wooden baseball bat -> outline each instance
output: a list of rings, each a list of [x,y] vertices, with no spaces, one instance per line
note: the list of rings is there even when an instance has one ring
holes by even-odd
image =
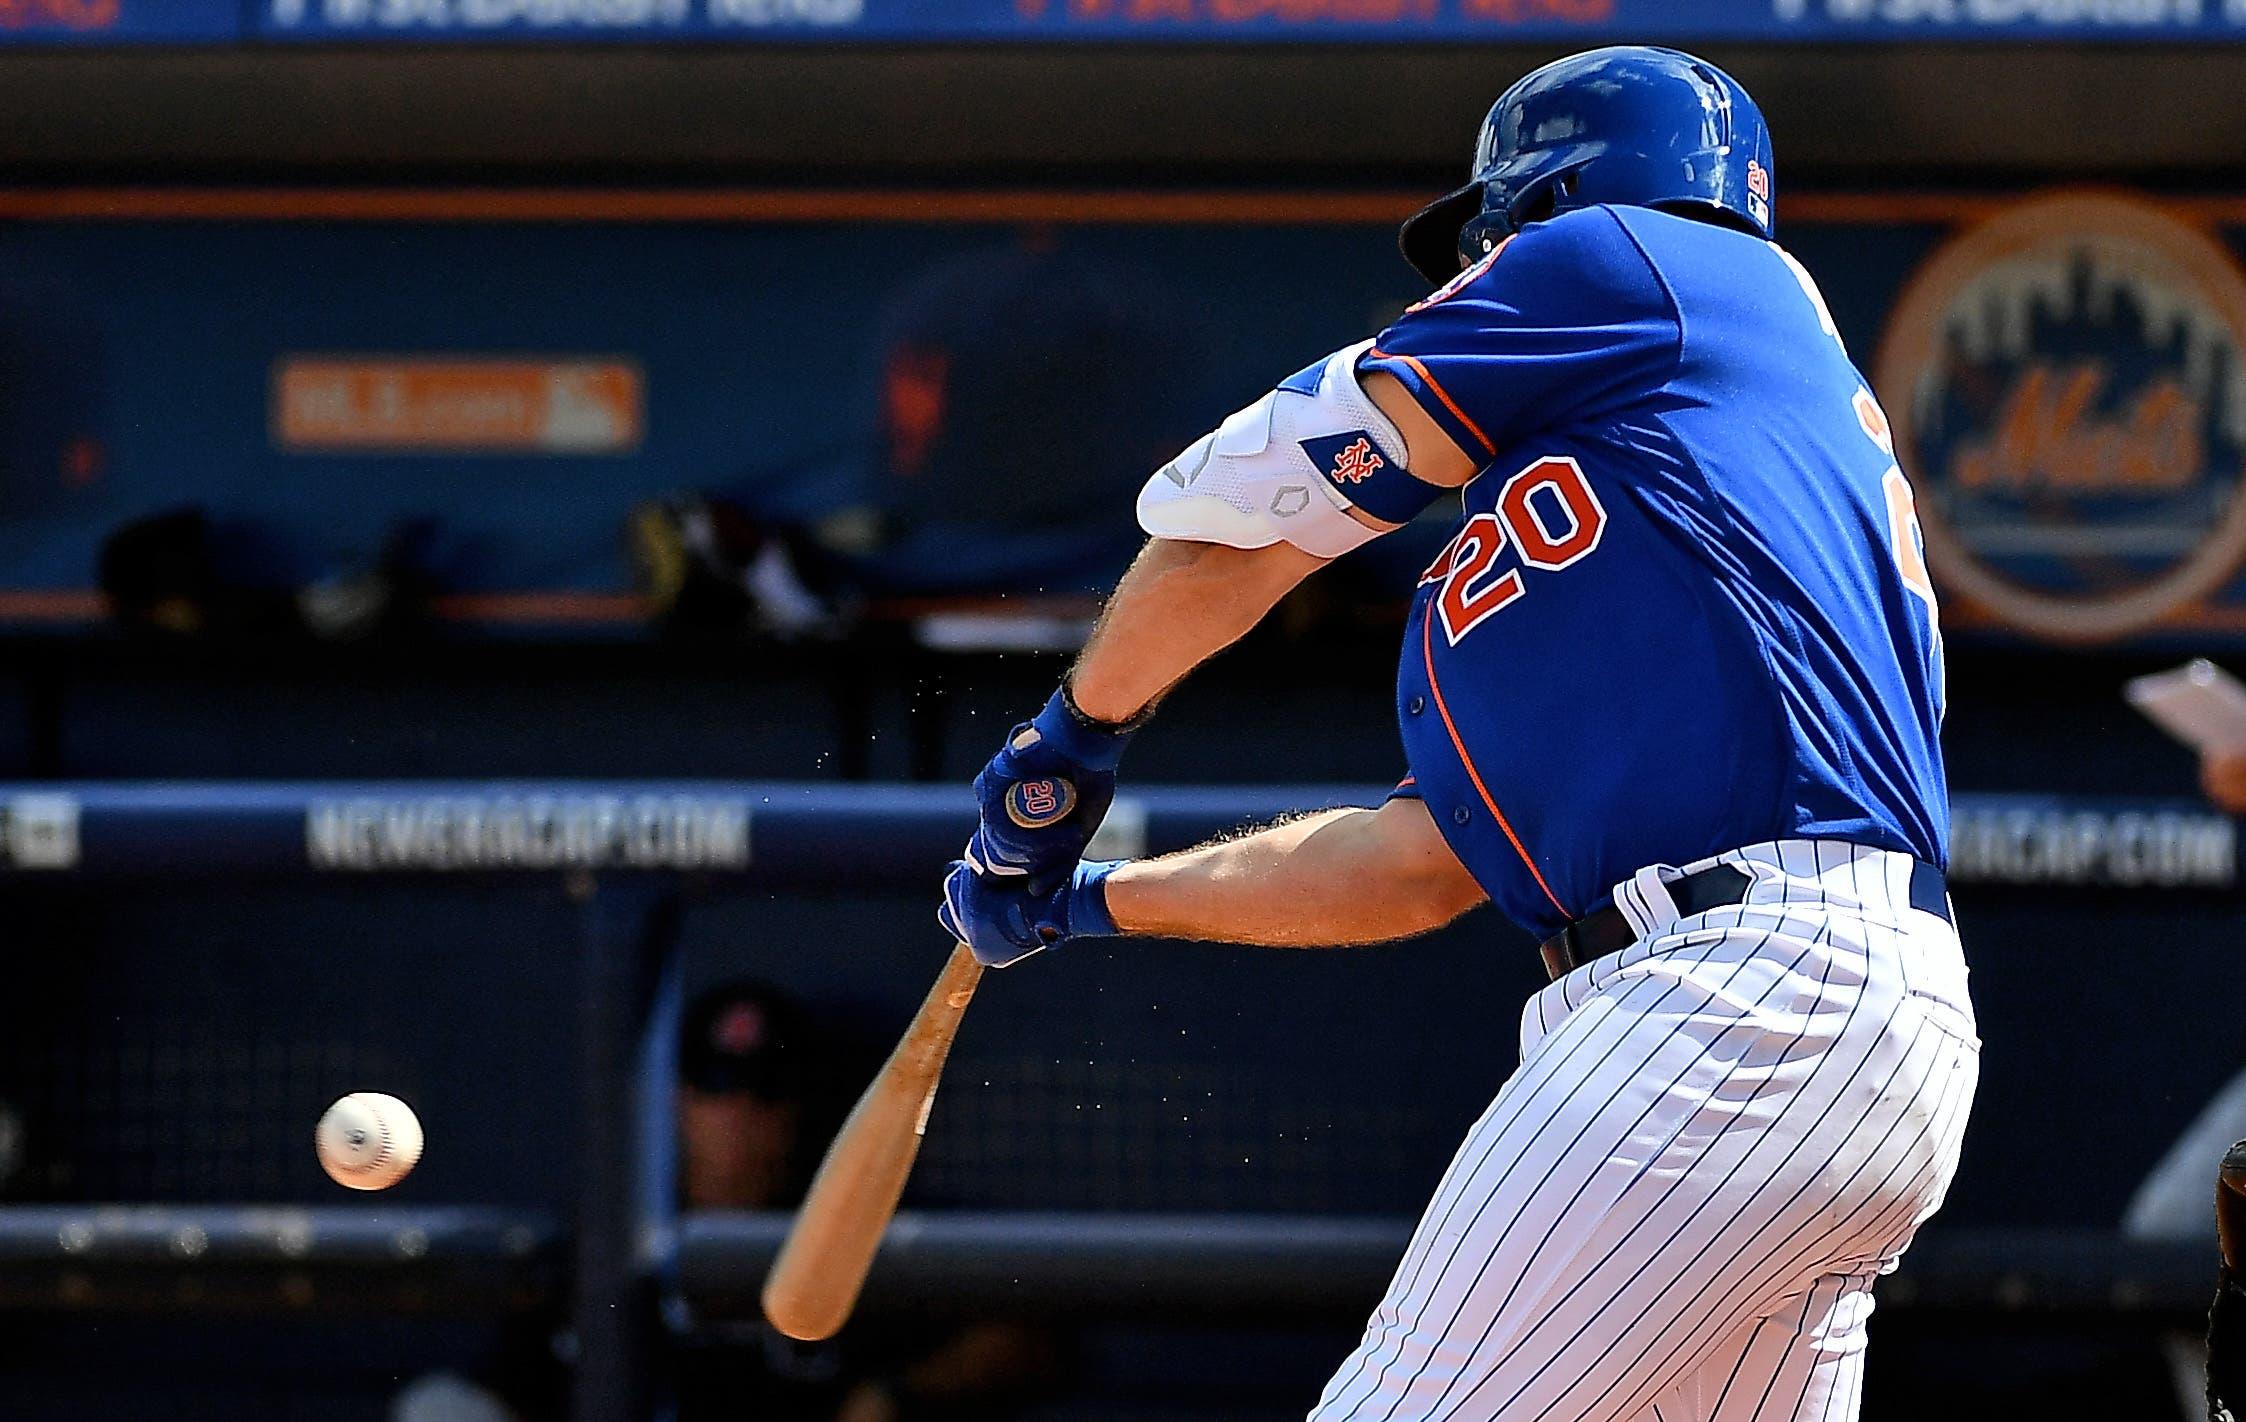
[[[803,1341],[824,1340],[839,1331],[853,1309],[918,1150],[948,1052],[983,971],[968,947],[959,943],[899,1043],[849,1115],[827,1151],[765,1283],[761,1301],[768,1320],[784,1335]]]

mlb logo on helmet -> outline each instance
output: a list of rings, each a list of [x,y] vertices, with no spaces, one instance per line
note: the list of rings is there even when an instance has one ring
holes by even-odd
[[[2034,198],[1950,241],[1911,278],[1895,308],[1875,367],[1898,458],[1915,481],[1927,555],[1937,581],[2013,629],[2052,640],[2097,642],[2190,623],[2207,599],[2233,581],[2246,555],[2246,277],[2220,242],[2148,202],[2101,191]]]
[[[1300,446],[1330,482],[1342,488],[1364,481],[1388,463],[1373,445],[1369,431],[1360,429],[1300,442]]]
[[[1771,183],[1769,171],[1755,159],[1749,159],[1746,170],[1747,201],[1751,217],[1767,228],[1771,221],[1770,203],[1771,199]]]

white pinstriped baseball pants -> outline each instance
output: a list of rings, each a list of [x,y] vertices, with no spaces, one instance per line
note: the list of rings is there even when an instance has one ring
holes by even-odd
[[[1327,1385],[1312,1422],[1852,1422],[1857,1418],[1873,1278],[1890,1270],[1948,1189],[1974,1092],[1979,1054],[1957,934],[1941,918],[1908,906],[1909,857],[1831,841],[1781,841],[1720,855],[1753,877],[1745,903],[1680,920],[1662,884],[1680,872],[1662,865],[1640,872],[1615,895],[1641,940],[1544,988],[1523,1011],[1521,1064],[1460,1147],[1358,1348]]]

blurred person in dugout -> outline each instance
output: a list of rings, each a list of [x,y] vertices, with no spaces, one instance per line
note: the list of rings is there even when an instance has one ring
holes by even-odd
[[[877,1320],[855,1323],[836,1340],[810,1345],[786,1338],[759,1320],[702,1321],[690,1331],[680,1362],[679,1422],[752,1416],[774,1422],[947,1422],[951,1419],[1000,1419],[1049,1389],[1059,1372],[1057,1342],[1049,1332],[1010,1322],[972,1322],[947,1331],[916,1327],[886,1332]],[[819,1023],[779,990],[752,981],[714,986],[691,1003],[681,1029],[681,1083],[677,1091],[681,1205],[688,1210],[789,1210],[799,1204],[825,1144],[873,1068],[843,1032]]]
[[[872,500],[879,530],[875,564],[897,590],[928,592],[1065,592],[1103,590],[1137,550],[1137,530],[1112,512],[1131,503],[1149,471],[1174,455],[1211,422],[1209,383],[1192,313],[1154,276],[1033,227],[1013,242],[943,257],[908,281],[886,304],[876,343],[879,400]]]
[[[2229,1147],[2246,1138],[2246,1067],[2242,1067],[2202,1108],[2140,1184],[2126,1208],[2122,1228],[2128,1238],[2148,1241],[2198,1243],[2207,1240],[2213,1227],[2214,1173]],[[2209,1416],[2206,1395],[2208,1348],[2204,1336],[2180,1330],[2163,1340],[2183,1417],[2195,1422]],[[2211,751],[2201,756],[2200,779],[2207,798],[2228,814],[2246,817],[2246,751]]]
[[[1090,595],[1109,587],[1137,550],[1138,530],[1112,512],[1131,503],[1145,477],[1215,420],[1205,346],[1189,309],[1153,274],[1065,243],[1047,229],[1030,229],[1007,243],[942,255],[904,280],[883,302],[869,349],[872,401],[851,441],[834,507],[782,517],[765,509],[777,474],[759,469],[747,481],[641,505],[630,525],[635,555],[654,602],[674,630],[734,629],[743,619],[780,638],[829,635],[843,626],[862,597]]]

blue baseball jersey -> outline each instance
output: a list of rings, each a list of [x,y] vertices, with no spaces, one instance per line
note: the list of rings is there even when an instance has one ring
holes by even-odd
[[[1847,355],[1811,277],[1777,246],[1727,228],[1647,209],[1591,207],[1527,228],[1385,330],[1360,367],[1390,372],[1483,471],[1465,490],[1463,526],[1417,588],[1400,667],[1397,704],[1413,779],[1454,850],[1505,913],[1540,937],[1611,901],[1612,887],[1648,864],[1687,864],[1745,844],[1791,837],[1839,839],[1945,862],[1949,814],[1938,734],[1943,700],[1939,626],[1908,484],[1896,463],[1884,414]]]

